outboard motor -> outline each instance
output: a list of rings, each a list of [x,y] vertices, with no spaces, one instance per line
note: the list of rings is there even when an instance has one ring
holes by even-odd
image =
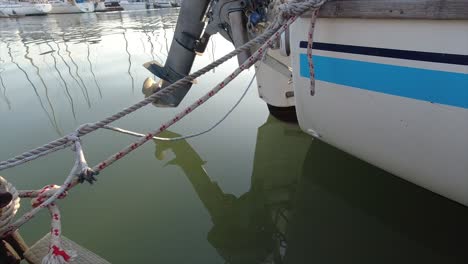
[[[174,35],[168,56],[164,66],[154,61],[143,64],[150,72],[162,79],[162,83],[157,83],[149,77],[144,83],[143,92],[147,96],[181,79],[190,73],[195,57],[196,53],[203,53],[208,43],[210,36],[219,32],[224,37],[233,43],[236,48],[248,42],[247,25],[244,11],[250,1],[244,0],[187,0],[182,2],[180,11]],[[156,100],[153,104],[157,106],[170,107],[177,107],[186,95],[191,86],[191,83],[161,98]],[[250,52],[244,52],[238,55],[238,60],[240,64],[250,57]],[[209,18],[209,22],[205,29],[205,17]]]

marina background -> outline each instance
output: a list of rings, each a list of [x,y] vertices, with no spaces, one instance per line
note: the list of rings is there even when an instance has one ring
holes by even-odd
[[[301,133],[296,126],[282,123],[270,117],[254,86],[236,111],[212,133],[174,145],[150,144],[112,167],[92,186],[85,185],[78,188],[61,204],[65,235],[114,263],[273,263],[275,257],[291,263],[344,263],[353,257],[360,263],[466,263],[467,212],[465,207],[395,177]],[[134,12],[93,13],[0,19],[0,119],[2,123],[0,161],[74,130],[80,124],[98,120],[143,98],[140,85],[150,74],[141,65],[150,60],[165,62],[178,14],[177,8]],[[50,182],[61,183],[70,165],[72,152],[67,150],[21,167],[1,172],[20,189],[34,189]],[[202,130],[221,118],[239,96],[254,74],[252,70],[237,79],[213,101],[208,103],[170,130],[174,133],[184,135]],[[83,139],[90,164],[130,143],[132,138],[106,131],[100,131]],[[177,110],[149,106],[116,124],[121,127],[143,132],[152,129]],[[212,73],[199,79],[181,106],[188,104],[218,82],[238,63],[232,60]],[[196,58],[196,69],[231,50],[233,45],[216,35],[203,56]],[[48,231],[50,219],[46,212],[20,230],[29,244],[41,237]],[[224,210],[229,206],[217,203],[210,182],[216,182],[224,194],[227,204],[238,204],[237,209]],[[215,227],[240,225],[239,237]],[[277,235],[275,240],[256,240],[262,235],[258,228]]]

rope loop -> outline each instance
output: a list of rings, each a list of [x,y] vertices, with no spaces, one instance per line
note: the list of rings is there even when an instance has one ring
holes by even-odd
[[[4,203],[2,208],[0,208],[0,229],[2,229],[9,225],[13,220],[20,206],[20,200],[18,192],[14,186],[10,183],[0,176],[0,194],[2,194],[4,198],[2,202]]]

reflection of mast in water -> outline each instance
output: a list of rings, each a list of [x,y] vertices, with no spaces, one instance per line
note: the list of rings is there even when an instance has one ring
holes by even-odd
[[[64,58],[60,53],[61,49],[59,43],[55,42],[57,41],[52,40],[57,47],[57,54],[65,65],[67,67],[68,71],[69,74],[76,83],[81,90],[84,98],[89,108],[91,107],[91,104],[88,92],[85,86],[83,88],[76,78],[72,73],[70,65],[66,62]]]
[[[30,78],[28,73],[15,61],[14,60],[10,43],[7,43],[8,54],[9,54],[11,62],[16,65],[17,68],[21,71],[22,71],[25,76],[27,80],[30,84],[34,91],[38,99],[40,105],[44,112],[48,118],[52,126],[57,129],[54,123],[53,119],[45,107],[40,96],[37,88]]]
[[[159,29],[163,29],[163,25],[162,20],[160,17],[155,17],[156,21],[153,23],[151,23],[157,26],[151,31],[151,32],[154,39],[157,43],[159,46],[159,54],[164,54],[167,58],[167,52],[165,55],[163,51],[164,45],[157,39],[159,39],[159,35],[155,32]],[[149,37],[148,35],[148,39],[152,39]]]
[[[155,33],[157,29],[153,29],[151,32],[153,37],[155,41],[159,46],[159,54],[164,54],[164,56],[168,57],[167,56],[167,55],[166,53],[165,55],[163,51],[163,45],[158,41],[158,37],[160,37]],[[150,40],[151,39],[148,35],[148,39]],[[157,25],[160,23],[154,23]],[[148,34],[149,36],[149,33]]]
[[[154,51],[154,46],[152,42],[149,33],[148,35],[147,25],[145,21],[141,19],[139,19],[139,20],[141,27],[142,32],[145,34],[150,45],[150,47],[151,57],[153,61],[155,60]],[[142,45],[144,54],[146,54],[146,46],[143,37],[140,37],[140,41]]]
[[[166,53],[169,54],[169,48],[170,46],[168,42],[167,34],[164,23],[164,20],[162,20],[162,24],[163,34],[165,40],[166,46],[165,45],[166,51]]]
[[[162,26],[161,27],[163,31],[163,36],[165,40],[165,43],[166,53],[169,54],[169,48],[170,46],[168,40],[166,29],[166,24],[165,17],[161,15],[161,22]]]
[[[54,67],[59,76],[59,77],[64,85],[65,91],[69,102],[71,107],[72,114],[75,120],[76,120],[76,113],[73,99],[70,93],[68,85],[64,79],[60,71],[57,66],[57,60],[55,56],[54,57],[54,52],[51,52],[50,54],[53,59],[54,63]],[[53,50],[52,46],[48,43],[50,42],[46,42],[47,46],[52,50]]]
[[[129,45],[127,37],[126,38],[127,29],[124,25],[122,14],[120,13],[121,30],[122,28],[123,30],[122,34],[125,42],[125,49],[128,56],[128,60],[129,64],[127,72],[131,79],[132,85],[132,92],[134,92],[134,86],[135,86],[134,82],[134,78],[131,72],[132,61],[131,60],[131,55],[128,49]]]
[[[88,97],[89,99],[89,95],[87,87],[84,82],[82,78],[79,73],[79,69],[78,66],[75,61],[72,57],[71,54],[71,50],[70,52],[69,47],[66,39],[65,38],[64,33],[63,36],[63,40],[65,47],[65,51],[66,51],[69,58],[73,65],[74,65],[75,69],[75,74],[80,82],[82,87],[84,87],[87,95],[88,93]],[[102,96],[101,97],[102,99]]]
[[[156,55],[156,56],[161,63],[164,61],[159,55],[154,53],[154,46],[152,41],[151,36],[147,30],[145,33],[147,35],[148,41],[151,45],[151,53],[153,57],[153,54]],[[152,36],[154,37],[154,41],[158,43],[160,46],[160,54],[163,54],[162,50],[162,46],[158,41],[157,34],[156,36],[155,31],[156,29],[152,31]],[[154,61],[154,56],[153,59]],[[167,57],[167,54],[166,55]]]
[[[132,64],[131,59],[131,55],[128,49],[129,45],[126,36],[127,29],[123,27],[123,24],[122,26],[124,30],[122,34],[125,41],[125,48],[126,52],[128,55],[128,60],[129,64],[128,69],[128,75],[130,76],[132,84],[132,92],[134,92],[134,86],[135,86],[134,82],[134,78],[132,74],[131,73],[131,68]]]
[[[56,131],[56,132],[60,135],[64,134],[62,133],[57,121],[55,111],[49,96],[48,87],[45,83],[45,82],[41,74],[40,75],[40,70],[38,66],[34,63],[33,59],[29,56],[29,51],[30,47],[24,42],[26,41],[22,41],[24,48],[25,46],[26,52],[24,58],[30,61],[31,65],[35,68],[37,76],[38,76],[44,88],[46,99],[51,110],[52,118],[52,124]]]
[[[146,45],[145,45],[143,37],[142,37],[140,38],[139,38],[142,45],[143,51],[145,55],[146,53]],[[144,30],[143,32],[145,32]]]
[[[1,74],[4,70],[3,68],[0,68],[0,85],[2,89],[1,96],[2,94],[2,99],[4,100],[7,105],[8,109],[11,110],[11,103],[6,94],[7,89],[4,83],[3,78]],[[4,62],[0,57],[0,65]]]
[[[153,23],[148,24],[147,22],[143,21],[140,23],[142,24],[143,32],[146,35],[148,43],[150,44],[151,48],[151,57],[153,60],[154,62],[155,58],[155,54],[156,56],[156,58],[162,63],[163,61],[159,55],[154,53],[154,46],[153,41],[151,38],[150,31],[155,39],[153,40],[157,42],[157,37],[154,33],[154,31],[157,29],[151,30],[151,25],[152,27]],[[157,25],[159,24],[157,21],[153,24]]]
[[[160,54],[164,54],[163,47],[164,49],[164,45],[158,41],[158,43],[160,47],[160,48],[159,50]],[[156,40],[157,40],[159,36],[157,34],[156,36],[153,30],[153,35]],[[168,54],[168,53],[166,53],[165,55],[167,58]]]
[[[90,59],[90,46],[88,41],[86,41],[87,49],[87,60],[89,64],[91,74],[92,74],[94,82],[97,88],[101,99],[102,99],[102,91],[100,85],[98,84],[96,76],[93,69],[93,66]]]
[[[147,36],[147,40],[150,45],[150,49],[151,57],[153,61],[155,60],[154,51],[154,45],[151,38],[150,34],[145,30],[147,29],[143,29],[144,34]],[[160,59],[159,56],[158,57],[157,55],[158,59]]]

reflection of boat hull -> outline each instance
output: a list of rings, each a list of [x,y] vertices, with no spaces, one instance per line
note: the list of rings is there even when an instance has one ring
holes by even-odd
[[[309,150],[302,168],[302,176],[295,190],[291,216],[287,230],[288,246],[287,263],[467,263],[468,255],[464,242],[460,242],[468,235],[468,229],[465,224],[468,219],[468,209],[462,206],[384,172],[320,141],[314,140]],[[461,240],[453,239],[458,236]]]
[[[468,99],[467,95],[468,79],[468,38],[458,33],[466,31],[468,20],[428,21],[375,19],[370,23],[363,19],[318,19],[314,50],[314,63],[316,67],[316,94],[311,97],[306,49],[306,38],[311,18],[303,17],[291,27],[291,56],[295,101],[299,122],[304,131],[357,157],[421,186],[468,206]]]
[[[49,13],[54,14],[75,13],[85,13],[94,12],[95,10],[94,4],[91,2],[85,2],[87,1],[79,3],[73,4],[72,4],[65,2],[56,3],[52,3],[52,11]]]
[[[0,9],[2,13],[5,16],[19,16],[40,15],[45,15],[50,12],[52,8],[51,4],[43,3],[45,4],[22,2],[20,3],[0,3]]]

